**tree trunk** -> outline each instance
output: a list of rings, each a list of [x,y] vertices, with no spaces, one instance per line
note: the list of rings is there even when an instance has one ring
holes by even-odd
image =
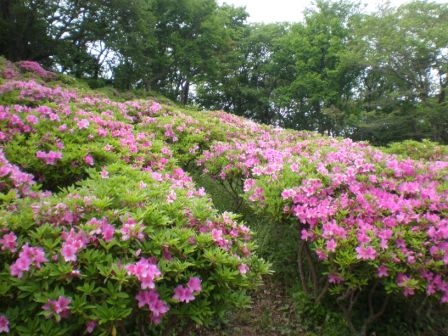
[[[188,102],[189,93],[190,83],[188,79],[187,79],[185,83],[182,87],[181,96],[181,104],[186,105]]]
[[[11,8],[11,0],[1,0],[1,7],[0,5],[2,17],[4,20],[8,20],[10,18]]]
[[[442,76],[440,76],[440,90],[439,94],[438,99],[439,104],[442,104],[445,100],[446,96],[446,92],[448,83],[448,78],[446,78],[444,82],[442,79]]]

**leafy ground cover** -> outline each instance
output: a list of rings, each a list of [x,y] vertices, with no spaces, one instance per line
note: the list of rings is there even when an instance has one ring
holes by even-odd
[[[367,334],[372,331],[391,335],[416,334],[446,329],[442,318],[448,298],[448,160],[446,148],[430,142],[394,144],[383,151],[363,143],[266,126],[219,111],[198,113],[148,99],[113,98],[81,86],[68,77],[51,73],[32,62],[11,63],[1,59],[0,102],[0,250],[0,332],[24,335],[41,334],[52,335],[89,333],[142,335],[211,332],[198,326],[216,326],[233,317],[226,330],[213,329],[212,333],[268,335],[309,332],[328,335]],[[281,287],[271,280],[265,287],[254,291],[269,268],[264,259],[271,261]],[[252,311],[232,313],[232,308],[248,307],[252,294]],[[251,229],[259,246],[257,252]]]

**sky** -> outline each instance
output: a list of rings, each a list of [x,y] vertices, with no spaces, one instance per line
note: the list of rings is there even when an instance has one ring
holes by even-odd
[[[312,0],[218,0],[219,4],[226,3],[237,6],[241,6],[245,7],[250,16],[248,19],[249,22],[261,22],[266,23],[287,21],[292,22],[297,22],[302,20],[303,16],[303,12],[305,8],[310,7]],[[371,0],[362,2],[368,2],[367,10],[372,11],[376,9],[380,3],[385,3],[381,0]],[[392,6],[398,6],[408,1],[405,0],[391,0],[390,2]],[[440,0],[436,2],[447,2],[448,0]]]

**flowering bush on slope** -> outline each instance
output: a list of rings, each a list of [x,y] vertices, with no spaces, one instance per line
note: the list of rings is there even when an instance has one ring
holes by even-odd
[[[236,303],[245,303],[245,290],[251,288],[257,280],[256,275],[263,266],[258,259],[250,255],[251,246],[249,230],[233,220],[230,214],[217,215],[205,198],[196,196],[198,192],[191,188],[177,187],[175,200],[167,203],[167,196],[173,186],[172,176],[159,181],[148,174],[120,164],[106,167],[109,174],[106,179],[96,172],[77,187],[38,201],[22,200],[2,213],[1,225],[5,230],[2,235],[2,263],[5,267],[1,274],[2,311],[8,317],[11,329],[15,328],[22,334],[35,334],[39,329],[44,335],[48,327],[78,335],[92,321],[98,324],[98,330],[124,328],[129,331],[148,327],[147,318],[157,325],[165,318],[188,317],[199,323],[208,321],[220,310]],[[242,265],[250,265],[251,272],[243,274],[238,268]],[[64,297],[64,309],[56,302]]]
[[[370,314],[362,327],[363,331],[380,315],[387,303],[388,297],[382,302],[373,302],[375,296],[383,290],[389,293],[400,293],[407,296],[423,293],[444,303],[448,302],[448,161],[415,161],[386,154],[365,144],[344,140],[325,138],[304,133],[296,135],[295,141],[291,141],[294,136],[286,131],[271,129],[244,141],[229,139],[225,142],[216,143],[197,161],[203,170],[219,179],[237,180],[243,185],[244,197],[254,205],[254,210],[270,214],[273,224],[290,223],[296,226],[302,242],[298,245],[299,265],[303,288],[319,301],[329,291],[336,295],[349,320],[352,313],[351,309],[358,293],[369,287]],[[310,273],[311,283],[306,279],[305,268]],[[326,284],[322,285],[321,276],[326,277]],[[342,305],[343,300],[348,301],[347,306]]]
[[[0,163],[0,332],[24,335],[46,334],[51,335],[93,333],[125,333],[132,334],[154,332],[159,328],[177,328],[189,322],[207,323],[230,307],[247,304],[246,291],[253,288],[267,268],[263,261],[254,256],[250,230],[236,221],[231,214],[217,214],[202,189],[197,189],[189,176],[177,166],[169,145],[154,133],[138,131],[143,127],[137,115],[152,115],[158,108],[158,103],[145,101],[114,102],[105,98],[56,86],[51,82],[44,85],[37,77],[28,81],[6,80],[0,87],[0,143],[2,147]]]

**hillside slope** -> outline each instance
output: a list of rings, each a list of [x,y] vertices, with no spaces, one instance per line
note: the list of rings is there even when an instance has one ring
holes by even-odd
[[[209,112],[190,111],[148,99],[114,99],[80,86],[70,78],[49,72],[32,62],[10,63],[1,59],[0,102],[0,206],[0,320],[0,330],[22,335],[34,334],[37,330],[46,335],[79,334],[85,330],[100,334],[172,334],[190,329],[196,324],[210,324],[234,307],[248,306],[250,293],[268,271],[268,265],[256,254],[250,231],[232,212],[218,212],[204,189],[197,186],[188,171],[199,181],[205,177],[221,186],[236,212],[246,207],[269,229],[253,226],[272,238],[275,232],[288,232],[281,243],[273,240],[260,251],[278,267],[292,268],[305,295],[317,306],[329,298],[339,307],[349,333],[367,334],[375,322],[388,312],[391,300],[421,301],[421,297],[427,296],[419,311],[448,302],[448,155],[445,147],[426,142],[421,148],[395,145],[387,150],[401,155],[390,154],[363,143],[265,126],[221,111]],[[220,207],[219,195],[214,200],[216,206]]]

